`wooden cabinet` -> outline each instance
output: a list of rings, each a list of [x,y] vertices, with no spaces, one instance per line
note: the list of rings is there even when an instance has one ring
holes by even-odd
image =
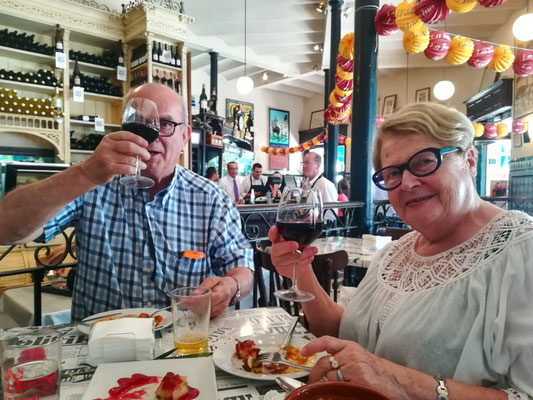
[[[186,50],[187,26],[194,18],[151,4],[139,4],[122,14],[111,12],[95,3],[94,7],[66,0],[1,0],[0,5],[0,28],[35,35],[35,41],[53,46],[57,23],[63,30],[64,52],[67,58],[67,68],[55,69],[55,56],[41,54],[0,46],[0,68],[24,72],[30,72],[42,69],[52,70],[62,84],[64,119],[63,124],[57,124],[54,119],[5,113],[0,113],[0,142],[7,146],[11,136],[24,134],[39,138],[37,142],[55,148],[58,159],[66,163],[81,161],[91,152],[71,151],[70,144],[71,130],[77,139],[94,132],[94,123],[71,118],[81,115],[99,116],[105,120],[104,134],[119,128],[122,108],[122,97],[85,92],[83,103],[73,101],[69,82],[74,66],[74,60],[69,58],[69,51],[74,50],[99,55],[106,49],[118,50],[119,40],[123,42],[127,75],[126,81],[118,81],[116,68],[101,66],[85,62],[79,62],[80,73],[91,76],[106,76],[114,85],[121,85],[123,94],[129,90],[133,71],[130,65],[132,49],[145,42],[148,55],[146,63],[135,68],[145,68],[148,82],[152,82],[156,70],[179,76],[181,84],[180,93],[187,93],[187,67],[185,63],[179,68],[154,63],[151,58],[151,48],[154,41],[165,43],[179,49],[183,61]],[[50,98],[55,92],[54,88],[18,82],[0,80],[0,87],[16,89],[19,96],[34,98]]]

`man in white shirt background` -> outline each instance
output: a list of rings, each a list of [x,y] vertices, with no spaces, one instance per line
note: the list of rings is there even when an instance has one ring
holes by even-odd
[[[246,201],[250,199],[251,194],[251,190],[255,190],[255,198],[260,197],[266,196],[266,193],[271,190],[267,184],[268,179],[266,176],[262,176],[262,165],[259,163],[255,163],[252,168],[252,173],[248,176],[244,177],[241,186],[241,197]]]
[[[228,175],[227,175],[219,180],[219,185],[228,195],[234,202],[236,204],[243,204],[244,202],[242,198],[242,190],[240,181],[237,176],[238,172],[238,164],[235,162],[229,162],[227,165],[227,169]]]

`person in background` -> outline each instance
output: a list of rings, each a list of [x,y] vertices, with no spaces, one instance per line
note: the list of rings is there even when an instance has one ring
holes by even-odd
[[[395,399],[423,400],[427,399],[496,400],[513,400],[533,398],[533,257],[533,217],[518,211],[505,211],[480,198],[476,190],[477,154],[473,143],[474,131],[471,121],[460,112],[435,103],[417,103],[408,105],[387,119],[377,133],[373,154],[374,173],[372,178],[375,184],[388,192],[390,202],[402,220],[415,230],[388,244],[376,255],[346,309],[335,303],[321,287],[312,271],[311,261],[318,250],[311,245],[298,254],[298,243],[284,241],[274,226],[269,233],[272,261],[280,274],[291,277],[294,264],[299,263],[299,289],[315,294],[315,300],[302,304],[312,332],[321,337],[312,341],[300,351],[304,357],[323,350],[331,354],[317,361],[309,376],[310,383],[321,379],[347,381],[375,388]]]
[[[214,167],[208,167],[206,171],[206,178],[213,182],[218,182],[219,180],[219,176],[216,168]]]
[[[242,193],[241,184],[238,177],[238,164],[235,162],[229,162],[227,165],[227,169],[228,175],[227,175],[219,180],[219,184],[222,189],[226,192],[232,201],[236,204],[244,204]]]
[[[334,184],[326,178],[320,173],[320,169],[322,161],[322,157],[318,153],[310,152],[304,157],[303,166],[303,174],[306,178],[303,184],[303,188],[314,188],[319,190],[322,196],[323,203],[332,202],[336,202],[338,197],[337,191]]]
[[[277,198],[281,198],[282,191],[281,189],[282,175],[279,171],[275,171],[272,175],[273,176],[269,177],[268,184],[270,190],[272,194],[273,199]]]
[[[343,178],[338,183],[338,199],[336,199],[340,202],[347,202],[349,201],[349,197],[350,187],[349,182],[347,179]],[[341,208],[338,211],[338,215],[341,219],[343,217],[343,213]]]
[[[252,173],[244,178],[241,184],[241,196],[245,201],[249,201],[251,194],[251,190],[255,190],[255,198],[260,197],[266,196],[266,194],[269,190],[269,186],[267,184],[268,178],[262,175],[262,165],[259,163],[254,163],[252,169]]]
[[[164,85],[149,83],[129,91],[127,98],[145,98],[156,102],[160,119],[160,137],[149,145],[143,138],[128,131],[118,131],[106,135],[88,159],[48,178],[12,191],[0,200],[0,244],[24,243],[37,238],[47,242],[67,227],[76,227],[77,268],[72,305],[72,318],[75,322],[92,314],[114,309],[147,307],[160,308],[168,306],[172,290],[180,286],[198,286],[212,289],[212,316],[220,315],[225,309],[251,290],[253,281],[253,254],[249,244],[242,234],[239,213],[223,191],[215,185],[207,184],[208,180],[175,163],[190,138],[191,129],[187,122],[187,109],[180,95]],[[148,190],[128,188],[119,183],[120,175],[134,174],[137,155],[145,176],[152,178],[156,184]],[[205,257],[196,259],[187,258],[186,251],[204,252]]]

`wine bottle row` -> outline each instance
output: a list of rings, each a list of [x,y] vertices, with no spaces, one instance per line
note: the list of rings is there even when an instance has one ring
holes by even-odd
[[[181,58],[179,54],[179,49],[176,45],[175,51],[173,45],[170,45],[170,50],[168,49],[168,45],[165,43],[162,47],[162,43],[160,42],[153,41],[152,50],[152,61],[171,66],[181,68],[182,64],[181,62]]]
[[[133,88],[140,86],[143,84],[148,82],[147,75],[147,70],[145,69],[140,69],[142,70],[133,71],[132,76],[132,78],[130,82],[130,87]]]
[[[83,87],[84,91],[94,93],[122,97],[122,87],[115,85],[110,82],[108,77],[101,76],[97,77],[88,76],[81,73],[79,67],[78,61],[76,58],[73,74],[70,80],[70,87],[79,86]]]
[[[19,33],[18,31],[10,31],[6,28],[1,30],[0,31],[0,43],[4,46],[21,50],[33,52],[48,55],[53,55],[55,51],[55,47],[47,44],[43,44],[35,41],[35,35],[23,32]]]
[[[147,60],[148,56],[147,51],[147,47],[146,43],[143,43],[132,50],[132,55],[130,64],[130,68],[135,68],[140,65],[144,64]]]
[[[169,72],[167,76],[167,71],[163,70],[160,70],[156,68],[155,73],[152,78],[154,83],[159,83],[167,86],[179,93],[180,91],[180,86],[181,82],[179,78],[178,74],[174,75],[173,72]]]
[[[36,72],[25,73],[12,71],[13,70],[0,69],[0,79],[18,82],[35,84],[40,85],[52,87],[61,86],[57,78],[52,71],[40,69]]]
[[[81,139],[77,139],[71,136],[76,131],[71,131],[70,146],[71,149],[88,150],[94,150],[98,145],[103,138],[103,135],[97,134],[90,134],[85,136]]]
[[[119,50],[118,52],[108,49],[103,51],[103,55],[89,54],[90,53],[74,50],[69,50],[69,59],[77,59],[80,61],[88,63],[114,68],[118,66],[124,66],[124,56],[122,44],[122,40],[119,40]]]
[[[55,117],[52,98],[40,98],[18,97],[16,90],[10,89],[0,88],[0,112],[7,113],[25,115],[39,117]]]

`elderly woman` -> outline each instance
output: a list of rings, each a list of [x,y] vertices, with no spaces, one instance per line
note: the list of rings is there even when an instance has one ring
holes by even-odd
[[[282,275],[289,276],[293,263],[298,263],[300,289],[315,293],[316,300],[302,305],[313,332],[321,337],[308,344],[301,352],[305,355],[324,350],[333,355],[319,360],[310,374],[310,382],[321,379],[350,381],[376,388],[396,399],[464,399],[533,399],[533,218],[520,212],[502,210],[480,199],[475,188],[476,152],[473,146],[474,131],[470,121],[459,112],[436,104],[418,103],[409,106],[386,120],[377,135],[373,155],[374,183],[388,192],[390,202],[399,216],[415,230],[383,248],[376,256],[346,309],[334,303],[321,288],[312,271],[311,262],[317,250],[310,245],[299,255],[297,242],[284,242],[274,226],[270,232],[272,261]]]

